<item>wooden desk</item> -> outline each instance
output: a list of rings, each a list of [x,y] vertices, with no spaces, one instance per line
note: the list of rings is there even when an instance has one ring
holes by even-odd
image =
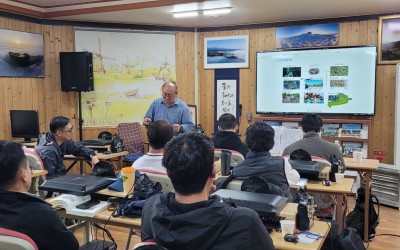
[[[379,163],[379,161],[375,159],[363,159],[361,163],[359,163],[353,162],[353,158],[344,158],[345,166],[346,164],[346,169],[351,170],[357,171],[360,175],[365,181],[365,195],[367,202],[365,202],[365,211],[368,211],[369,211],[369,203],[368,201],[370,193],[372,182],[372,172],[377,170]],[[364,221],[364,241],[368,241],[368,233],[369,217],[369,213],[365,212]]]
[[[352,187],[354,183],[354,179],[349,178],[345,178],[343,184],[337,184],[336,182],[332,182],[331,186],[324,186],[321,181],[308,181],[307,186],[307,190],[311,192],[323,193],[324,194],[336,196],[335,216],[335,220],[336,220],[338,224],[338,228],[339,234],[343,230],[344,226],[344,212],[342,204],[344,195],[352,193]]]
[[[108,161],[117,169],[111,160],[116,159],[118,159],[120,166],[122,166],[122,162],[123,156],[127,155],[130,153],[127,151],[123,151],[121,152],[108,154],[98,153],[97,156],[99,159],[100,160],[104,160]],[[64,160],[70,160],[74,162],[67,168],[66,172],[70,171],[70,170],[78,161],[85,162],[90,162],[89,160],[83,157],[78,157],[71,155],[65,155],[64,158]],[[81,164],[80,169],[80,174],[83,174],[83,167]]]
[[[39,177],[47,174],[49,172],[46,170],[32,170],[32,180],[33,178],[32,185],[32,190],[37,194],[38,194],[39,178]]]
[[[98,194],[111,197],[118,197],[123,198],[127,195],[124,194],[124,192],[120,192],[111,190],[107,188],[100,190],[95,193]]]
[[[314,221],[312,226],[311,227],[310,231],[317,233],[326,237],[324,237],[314,241],[312,244],[298,243],[297,244],[289,242],[284,241],[281,233],[279,232],[273,231],[273,232],[269,234],[273,241],[273,243],[276,249],[283,249],[304,250],[308,250],[312,249],[313,250],[320,250],[329,232],[330,228],[330,226],[328,222],[318,221]]]

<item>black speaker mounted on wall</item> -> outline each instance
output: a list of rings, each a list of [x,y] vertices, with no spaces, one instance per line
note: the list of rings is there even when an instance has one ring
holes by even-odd
[[[93,66],[92,53],[88,52],[60,52],[60,59],[61,81],[61,91],[73,91],[77,92],[88,91],[94,91]]]

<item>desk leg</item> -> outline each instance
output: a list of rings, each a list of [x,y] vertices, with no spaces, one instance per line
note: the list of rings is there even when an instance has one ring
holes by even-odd
[[[83,239],[85,245],[87,243],[91,240],[89,238],[90,230],[90,222],[88,221],[83,222],[85,223],[84,230],[84,235]]]
[[[344,221],[343,216],[344,213],[343,208],[343,195],[341,194],[337,194],[336,197],[336,216],[336,221],[338,225],[338,233],[339,235],[342,231],[344,227],[343,222]]]
[[[368,234],[369,216],[369,199],[371,184],[372,176],[372,172],[370,171],[366,171],[365,174],[365,201],[364,220],[364,241],[368,241]]]

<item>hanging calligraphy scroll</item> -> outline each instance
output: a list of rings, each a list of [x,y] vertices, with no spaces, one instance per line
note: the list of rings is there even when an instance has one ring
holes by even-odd
[[[239,70],[235,69],[219,69],[221,70],[216,70],[215,75],[215,123],[214,127],[216,132],[218,128],[218,119],[222,114],[226,113],[230,113],[238,119],[239,92]]]

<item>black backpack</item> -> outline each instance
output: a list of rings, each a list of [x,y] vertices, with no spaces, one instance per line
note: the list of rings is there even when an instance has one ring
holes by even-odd
[[[112,136],[111,145],[111,151],[112,153],[116,153],[124,151],[124,143],[122,138],[118,135],[114,135]]]
[[[346,221],[347,227],[351,227],[357,230],[358,234],[363,237],[364,233],[364,224],[365,202],[365,189],[366,188],[362,187],[357,190],[357,195],[356,204],[354,210],[349,213],[346,217]],[[371,193],[368,200],[369,204],[369,216],[368,235],[368,239],[371,239],[375,237],[376,230],[375,230],[379,223],[380,205],[378,198]],[[374,205],[377,205],[377,212],[376,210]]]

